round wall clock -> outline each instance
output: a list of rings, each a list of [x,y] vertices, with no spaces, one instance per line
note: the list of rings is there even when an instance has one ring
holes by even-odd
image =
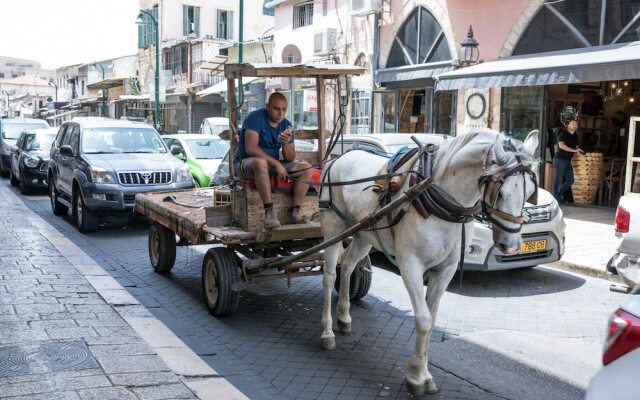
[[[466,104],[466,110],[468,115],[473,119],[477,119],[481,117],[484,113],[486,109],[486,100],[483,94],[479,93],[472,93],[468,98]]]

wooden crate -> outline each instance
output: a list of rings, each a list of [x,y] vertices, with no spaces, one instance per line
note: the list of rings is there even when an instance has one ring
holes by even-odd
[[[263,204],[258,192],[255,187],[245,186],[243,189],[232,192],[233,196],[233,224],[241,229],[248,231],[256,231],[264,229],[264,209]],[[288,194],[273,191],[272,196],[273,207],[277,218],[281,224],[290,224],[290,213],[289,209],[292,204],[292,196]],[[318,196],[314,195],[307,195],[301,207],[300,216],[306,216],[310,219],[318,212]]]
[[[574,174],[575,182],[572,186],[573,199],[575,204],[590,204],[594,203],[601,178],[603,158],[603,153],[589,153],[584,156],[575,155],[572,159],[572,163]]]

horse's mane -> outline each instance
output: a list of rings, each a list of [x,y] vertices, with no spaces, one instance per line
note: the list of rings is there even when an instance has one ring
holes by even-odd
[[[490,165],[484,173],[491,175],[496,174],[511,167],[518,162],[518,156],[523,164],[530,164],[536,161],[534,156],[523,150],[523,142],[512,138],[508,138],[496,131],[488,130],[480,130],[461,135],[454,138],[439,145],[438,155],[434,160],[433,168],[435,181],[439,181],[444,173],[450,165],[453,159],[459,151],[473,141],[485,136],[489,139],[485,144],[493,146],[501,145],[506,140],[510,140],[512,145],[510,150],[505,150],[506,162],[500,165],[496,164]]]

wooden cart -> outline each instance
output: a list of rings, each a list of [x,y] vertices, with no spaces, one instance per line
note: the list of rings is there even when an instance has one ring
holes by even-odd
[[[153,222],[150,229],[148,246],[151,264],[156,272],[163,273],[170,271],[175,262],[176,246],[207,244],[223,245],[210,248],[205,255],[202,268],[202,285],[207,308],[215,316],[231,314],[238,307],[239,293],[247,284],[260,281],[321,274],[324,261],[321,249],[308,253],[309,248],[316,247],[323,241],[319,219],[317,196],[307,196],[301,207],[301,213],[311,218],[311,222],[304,224],[287,224],[287,209],[291,201],[289,195],[273,192],[274,209],[283,226],[268,230],[263,227],[263,207],[257,191],[249,185],[241,185],[233,189],[208,188],[140,194],[136,195],[134,210],[150,218]],[[317,139],[318,151],[298,152],[296,158],[308,161],[313,165],[318,165],[325,155],[326,130],[324,126],[325,98],[325,80],[337,81],[340,76],[361,75],[364,69],[346,65],[317,65],[227,64],[224,69],[227,80],[231,132],[238,132],[236,107],[235,80],[245,77],[302,77],[316,79],[318,124],[318,130],[295,131],[295,139]],[[367,295],[371,282],[370,260],[366,256],[355,270],[350,283],[351,298],[356,299]],[[234,150],[234,135],[231,135],[231,155]],[[299,257],[293,254],[301,251],[306,254]],[[232,177],[234,167],[230,165]]]

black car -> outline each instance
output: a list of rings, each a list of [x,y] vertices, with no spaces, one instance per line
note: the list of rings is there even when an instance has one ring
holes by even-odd
[[[23,131],[18,138],[15,148],[11,150],[9,173],[10,181],[12,186],[16,186],[20,185],[20,190],[22,194],[29,194],[33,188],[47,188],[47,171],[49,160],[49,153],[54,139],[59,128],[45,128],[43,129],[31,129]]]

